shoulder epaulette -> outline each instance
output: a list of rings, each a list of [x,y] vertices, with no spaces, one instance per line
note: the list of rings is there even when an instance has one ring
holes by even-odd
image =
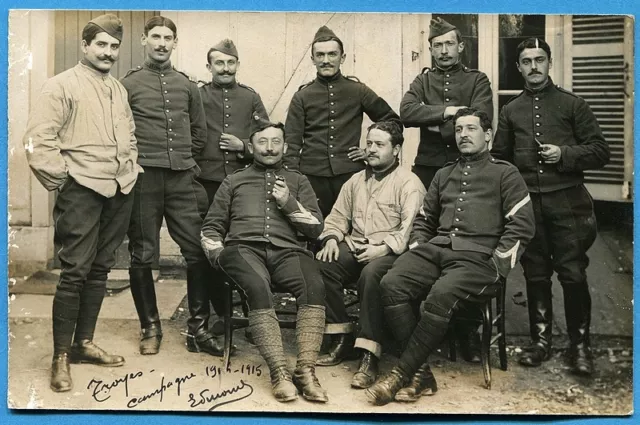
[[[507,105],[517,98],[521,96],[524,92],[523,90],[522,92],[510,98],[503,106],[503,107]]]
[[[133,68],[128,71],[127,72],[123,78],[125,78],[129,76],[129,75],[133,73],[141,70],[142,68],[143,67],[139,65],[135,68]]]
[[[238,83],[238,86],[242,87],[249,90],[250,91],[256,93],[256,92],[252,87],[245,85],[241,83]]]
[[[429,67],[425,67],[421,70],[421,74],[426,74],[431,71],[433,70]]]
[[[249,168],[252,164],[250,162],[249,164],[245,164],[244,167],[238,169],[233,172],[232,174],[235,174],[244,171]]]
[[[442,168],[444,168],[444,167],[456,164],[458,161],[459,163],[460,158],[458,156],[458,158],[452,161],[445,163]]]
[[[361,82],[357,77],[353,76],[345,76],[345,78],[358,83],[362,83]]]
[[[498,159],[490,155],[490,160],[492,163],[511,166],[514,165],[509,162],[504,160]]]
[[[194,83],[198,83],[198,80],[194,77],[188,74],[187,73],[177,69],[174,66],[173,70],[181,74],[187,78],[190,81]]]
[[[295,169],[289,169],[288,165],[283,165],[283,167],[286,171],[296,173],[302,175],[302,174],[299,170]]]
[[[563,88],[559,85],[555,85],[555,86],[559,91],[577,98],[579,98],[579,96],[572,92]]]
[[[467,67],[468,66],[463,66],[462,68],[464,72],[478,72],[476,73],[482,72],[478,69],[475,69]]]
[[[212,83],[209,81],[207,82],[202,80],[198,80],[197,83],[197,84],[199,88],[202,87],[206,86]]]
[[[299,85],[298,91],[299,91],[311,85],[315,80],[313,80],[311,81],[306,83],[300,86]]]

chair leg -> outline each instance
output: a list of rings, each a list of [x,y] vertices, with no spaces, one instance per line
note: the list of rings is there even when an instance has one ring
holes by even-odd
[[[485,382],[486,388],[491,390],[491,376],[490,353],[491,338],[493,325],[492,322],[491,302],[486,302],[482,308],[483,324],[481,346],[481,360]]]
[[[233,326],[231,317],[233,310],[233,302],[232,304],[233,291],[230,283],[225,282],[225,297],[224,295],[225,303],[224,330],[225,339],[224,342],[224,349],[223,366],[225,371],[229,368],[232,343],[233,330],[232,327]]]
[[[454,330],[453,325],[450,325],[449,327],[447,339],[448,340],[449,356],[450,361],[455,362],[457,361],[456,342],[455,334]]]
[[[499,335],[498,342],[500,365],[502,371],[507,371],[508,367],[506,344],[506,326],[505,307],[506,289],[506,285],[503,283],[501,290],[500,290],[496,299],[496,306],[498,317],[498,321],[497,323]]]

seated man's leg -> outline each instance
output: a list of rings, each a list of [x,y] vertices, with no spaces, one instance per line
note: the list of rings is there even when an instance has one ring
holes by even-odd
[[[296,367],[294,374],[294,382],[302,394],[304,398],[311,401],[328,402],[326,392],[321,386],[315,374],[315,366],[322,341],[325,324],[325,295],[324,284],[318,266],[318,262],[314,260],[310,252],[306,251],[273,247],[269,249],[267,255],[269,267],[274,284],[284,288],[293,293],[297,300],[296,336],[298,351]]]
[[[414,309],[414,301],[423,299],[429,291],[433,282],[440,276],[439,255],[439,248],[428,242],[417,246],[401,255],[394,263],[390,270],[385,274],[380,283],[381,299],[386,322],[391,329],[395,338],[404,347],[417,323],[417,319]]]
[[[352,380],[351,386],[355,388],[367,388],[375,382],[378,372],[378,362],[381,355],[384,324],[384,313],[381,300],[380,283],[382,278],[392,266],[398,255],[388,255],[369,262],[363,269],[358,280],[358,288],[360,304],[360,315],[359,320],[361,329],[354,346],[362,350],[359,367]]]
[[[414,331],[398,363],[391,373],[368,390],[371,401],[376,404],[386,404],[393,400],[398,392],[427,359],[442,341],[447,331],[449,322],[461,299],[473,303],[484,302],[494,296],[498,288],[499,276],[489,254],[466,251],[455,251],[448,248],[441,250],[440,260],[443,267],[442,275],[433,286],[425,301],[425,309],[424,314]]]
[[[282,402],[291,401],[297,398],[297,391],[292,382],[292,377],[286,367],[286,360],[283,349],[281,331],[273,304],[273,296],[270,289],[271,279],[269,271],[266,265],[267,260],[264,247],[259,247],[247,245],[232,245],[224,248],[219,257],[220,268],[245,294],[249,307],[249,326],[255,342],[270,371],[273,394],[277,400]]]
[[[339,251],[338,261],[324,262],[318,262],[325,288],[326,324],[325,333],[332,335],[332,342],[328,354],[319,358],[317,362],[317,366],[330,366],[339,364],[349,355],[352,350],[354,342],[353,334],[354,328],[353,324],[349,319],[344,303],[344,287],[357,279],[363,267],[349,251],[349,247],[344,241],[338,245]]]

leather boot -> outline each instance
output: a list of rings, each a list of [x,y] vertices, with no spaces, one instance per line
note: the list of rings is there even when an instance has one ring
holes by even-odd
[[[102,305],[106,290],[106,281],[92,280],[87,280],[84,284],[81,292],[78,316],[76,323],[74,338],[75,342],[86,340],[93,340],[95,330],[99,313]]]
[[[139,347],[141,355],[149,355],[158,354],[162,339],[162,332],[157,303],[153,276],[151,268],[132,268],[129,269],[130,276],[131,292],[139,319],[141,326],[141,334]]]
[[[527,284],[527,302],[529,315],[530,331],[532,341],[530,345],[524,349],[519,358],[519,363],[524,366],[533,367],[540,366],[543,361],[549,360],[551,356],[552,338],[552,330],[553,310],[551,286],[551,282],[545,283],[538,282],[534,284]]]
[[[407,303],[406,303],[387,306],[384,306],[384,313],[386,321],[390,328],[395,338],[400,344],[403,349],[406,345],[414,329],[417,325],[417,321],[413,306]]]
[[[80,340],[73,344],[70,355],[70,361],[73,363],[85,363],[109,367],[115,367],[122,366],[125,362],[124,357],[117,355],[111,355],[107,353],[102,349],[89,340]]]
[[[395,399],[396,401],[407,402],[416,402],[421,396],[428,395],[428,396],[433,395],[437,392],[437,383],[432,373],[428,364],[424,363],[413,376],[408,386],[403,388],[396,394]]]
[[[297,398],[298,391],[293,383],[290,375],[286,368],[286,361],[283,349],[281,332],[276,313],[274,309],[249,310],[249,326],[255,339],[255,342],[270,371],[273,396],[279,401],[284,402],[293,400]]]
[[[331,346],[328,353],[318,358],[317,363],[316,361],[317,366],[332,366],[340,364],[343,360],[352,358],[353,356],[355,339],[353,334],[341,334],[333,336]]]
[[[365,350],[364,351],[359,364],[358,370],[354,375],[352,379],[351,388],[364,389],[371,387],[375,382],[377,378],[379,369],[378,366],[379,360],[374,354]]]
[[[327,393],[321,386],[315,374],[315,366],[322,341],[325,324],[325,306],[311,305],[302,305],[298,308],[296,324],[296,337],[298,349],[298,354],[296,366],[292,380],[304,398],[310,401],[320,402],[324,403],[328,401]]]
[[[56,392],[66,392],[71,390],[73,386],[70,374],[70,365],[69,358],[67,353],[61,353],[53,356],[50,383],[50,388]]]
[[[367,397],[372,404],[380,406],[385,405],[393,401],[397,392],[407,385],[409,380],[407,375],[398,367],[394,367],[389,373],[379,380],[372,386],[365,390]]]
[[[564,303],[567,328],[570,344],[568,355],[572,373],[584,376],[591,376],[594,371],[593,357],[590,346],[591,299],[587,282],[579,285],[567,285],[563,286],[564,292]]]
[[[224,337],[215,336],[209,332],[202,329],[198,334],[194,335],[189,334],[187,337],[187,348],[189,352],[197,352],[195,353],[203,352],[213,356],[224,357]]]
[[[208,330],[208,323],[211,312],[210,303],[210,286],[214,284],[212,270],[208,262],[199,262],[188,266],[187,271],[187,289],[188,305],[190,316],[187,322],[188,331],[187,344],[189,351],[196,351],[194,343],[199,339],[204,347],[214,348],[215,343],[212,343],[212,337]]]

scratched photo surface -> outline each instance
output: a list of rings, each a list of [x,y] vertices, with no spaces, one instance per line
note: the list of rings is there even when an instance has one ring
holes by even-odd
[[[351,412],[622,415],[632,413],[632,311],[633,91],[633,17],[620,16],[481,14],[244,13],[204,11],[96,11],[12,10],[9,14],[8,88],[9,138],[9,377],[8,406],[17,409],[214,411]],[[316,30],[325,24],[344,42],[345,57],[342,74],[355,77],[382,97],[396,113],[412,81],[426,69],[434,66],[428,40],[430,20],[439,16],[459,27],[465,43],[460,62],[487,75],[493,92],[493,128],[497,126],[499,110],[523,89],[524,82],[516,64],[516,46],[527,37],[545,38],[551,48],[553,61],[550,73],[554,83],[588,101],[611,149],[611,161],[603,169],[586,172],[585,182],[594,202],[600,232],[589,252],[588,278],[592,300],[591,338],[596,372],[590,379],[571,375],[565,357],[568,345],[562,286],[553,278],[554,341],[551,359],[535,369],[518,365],[518,357],[529,341],[527,297],[522,269],[518,264],[509,276],[506,293],[507,371],[500,368],[497,344],[491,350],[491,388],[487,390],[481,364],[451,359],[446,340],[429,361],[438,385],[436,393],[412,403],[393,402],[381,408],[370,405],[364,391],[349,387],[359,360],[346,360],[337,366],[315,368],[319,380],[330,400],[324,404],[299,399],[279,404],[272,395],[268,367],[255,346],[248,341],[243,327],[233,332],[234,353],[226,369],[221,358],[187,351],[185,339],[187,327],[186,273],[183,257],[163,224],[154,272],[158,307],[164,335],[159,354],[144,357],[139,351],[140,326],[129,286],[127,239],[117,250],[117,263],[111,273],[93,341],[108,352],[123,356],[127,362],[120,367],[71,364],[72,391],[56,394],[49,387],[52,352],[52,302],[60,271],[52,214],[57,191],[47,192],[32,173],[26,160],[24,136],[29,115],[45,81],[82,60],[80,33],[90,19],[106,12],[118,14],[125,28],[119,56],[110,73],[119,80],[145,60],[141,39],[145,22],[155,14],[171,18],[177,25],[178,43],[170,59],[174,67],[198,81],[211,82],[206,55],[209,48],[224,38],[233,39],[239,53],[238,81],[259,93],[271,121],[285,121],[292,96],[317,75],[311,56],[311,43]],[[406,128],[400,166],[411,169],[418,148],[420,129]],[[282,327],[284,348],[290,371],[294,368],[297,351],[294,329]],[[389,337],[380,362],[381,374],[396,365],[399,345]],[[276,294],[276,308],[295,312],[295,300],[291,294]],[[213,316],[211,327],[221,333],[222,324]],[[359,307],[357,303],[348,310],[355,318]],[[233,315],[243,317],[243,310],[237,305]],[[372,122],[365,114],[363,130]],[[359,141],[364,148],[365,132]],[[284,314],[283,321],[296,317]],[[357,300],[352,292],[345,298]]]

